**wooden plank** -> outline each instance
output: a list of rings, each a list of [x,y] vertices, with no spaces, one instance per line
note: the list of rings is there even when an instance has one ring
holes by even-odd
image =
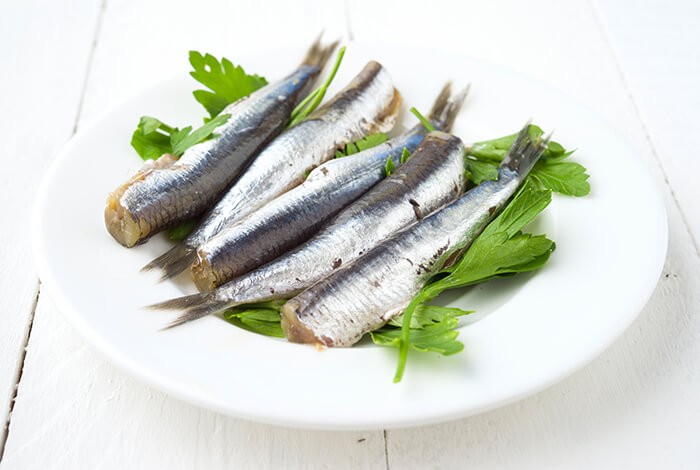
[[[692,231],[696,248],[700,247],[700,213],[697,209],[697,203],[700,199],[700,188],[694,176],[700,174],[700,161],[697,157],[697,137],[700,132],[700,89],[697,84],[700,73],[700,3],[691,1],[663,2],[659,0],[646,0],[641,2],[636,2],[633,8],[614,1],[595,1],[604,28],[619,62],[622,74],[634,99],[640,117],[647,131],[650,143],[662,165],[684,216]]]
[[[669,194],[672,248],[664,279],[642,316],[618,343],[587,368],[562,383],[530,399],[484,415],[452,423],[388,433],[389,468],[443,467],[460,469],[471,462],[475,468],[609,467],[622,462],[644,468],[694,467],[699,459],[693,436],[698,436],[698,320],[691,314],[698,309],[698,262]],[[45,298],[41,298],[4,464],[9,468],[78,467],[242,467],[349,466],[385,467],[381,433],[323,433],[287,430],[226,418],[182,404],[137,383],[104,362],[68,327]],[[584,1],[571,3],[499,1],[456,9],[408,2],[386,6],[378,2],[353,2],[350,6],[352,29],[357,38],[421,44],[430,43],[509,65],[564,89],[600,112],[639,148],[642,161],[655,165],[636,112],[591,9]],[[195,35],[180,26],[192,17],[209,26],[215,20],[188,7],[147,2],[109,3],[83,116],[89,119],[114,102],[140,89],[148,80],[181,69],[182,51],[191,48],[207,49],[217,41],[214,26]],[[233,16],[236,27],[223,34],[230,40],[245,38],[246,25]],[[156,49],[169,58],[152,64],[152,50],[145,46],[159,37]],[[298,11],[285,11],[279,23],[316,10],[297,6]],[[230,20],[232,6],[215,11]],[[247,18],[265,18],[251,8]],[[658,166],[652,166],[658,181],[664,181]],[[164,48],[166,36],[178,44]],[[155,13],[165,15],[152,25]]]
[[[195,6],[158,0],[141,2],[130,0],[118,0],[108,2],[106,16],[86,95],[83,122],[87,122],[115,104],[174,75],[189,71],[188,51],[195,50],[211,53],[218,57],[225,56],[235,61],[239,54],[251,53],[297,44],[304,48],[322,31],[326,31],[326,37],[330,39],[345,36],[344,9],[341,0],[327,1],[306,0],[299,2],[277,2],[270,0],[251,2],[232,2],[221,0],[208,0]]]
[[[521,469],[561,468],[572,469],[610,468],[667,469],[696,468],[700,458],[697,437],[700,433],[700,319],[696,314],[700,308],[700,263],[678,212],[667,192],[667,201],[670,205],[670,250],[663,276],[652,298],[636,322],[612,347],[588,366],[561,383],[527,399],[497,410],[455,422],[421,428],[387,432],[389,468],[456,468]]]
[[[259,424],[228,417],[181,402],[146,386],[114,367],[94,352],[54,308],[47,296],[42,295],[37,314],[4,461],[7,469],[54,468],[155,468],[182,469],[205,468],[384,468],[384,443],[380,432],[353,432],[333,433],[297,430]]]
[[[261,466],[271,468],[384,468],[385,456],[383,433],[379,432],[330,433],[292,430],[234,419],[185,404],[143,385],[110,365],[98,355],[67,325],[45,295],[40,300],[3,464],[11,468],[255,468]],[[197,6],[161,1],[134,1],[108,2],[91,71],[79,127],[115,103],[172,74],[186,72],[187,50],[197,49],[235,58],[235,51],[247,51],[279,45],[287,40],[301,44],[308,42],[323,28],[343,20],[343,5],[339,2],[306,2],[278,5],[273,2],[258,2],[244,5],[223,1],[198,2]]]
[[[38,279],[34,268],[28,236],[33,200],[42,173],[53,155],[73,132],[99,7],[99,0],[71,0],[47,2],[31,0],[24,2],[11,2],[4,6],[0,21],[0,43],[5,51],[0,66],[2,81],[2,111],[0,115],[0,127],[3,131],[4,170],[0,172],[0,198],[3,202],[3,229],[0,233],[0,357],[0,450],[5,439],[6,423],[14,394],[38,290]],[[76,12],[73,16],[62,18],[66,11]]]
[[[353,36],[359,41],[380,41],[409,46],[444,49],[504,66],[554,86],[597,112],[635,145],[646,148],[646,137],[636,118],[636,114],[619,79],[618,68],[607,48],[607,42],[600,33],[596,19],[587,1],[553,2],[546,0],[527,2],[500,0],[459,5],[448,1],[436,2],[429,6],[421,1],[379,2],[368,0],[353,0],[350,12]],[[472,83],[472,99],[478,99],[480,83]],[[655,159],[648,159],[648,165],[656,165]],[[420,66],[420,57],[416,57],[416,67]],[[533,118],[537,119],[537,110],[533,108]],[[467,101],[464,113],[469,112]]]
[[[698,258],[657,159],[667,166],[667,153],[654,155],[636,108],[593,9],[587,2],[514,2],[504,1],[471,3],[460,11],[446,2],[425,7],[414,3],[388,4],[359,0],[351,10],[353,33],[358,40],[377,40],[446,48],[509,66],[556,86],[591,107],[631,141],[665,192],[671,231],[670,252],[662,281],[640,318],[618,342],[584,370],[544,392],[503,409],[451,423],[387,433],[389,468],[618,468],[695,468],[700,458],[696,440],[700,427],[700,382],[697,371],[700,366],[700,321],[694,313],[700,308]],[[689,69],[697,65],[697,58],[690,53],[675,58]],[[635,3],[636,15],[653,21],[655,10],[643,10]],[[677,48],[656,35],[658,51]],[[646,67],[656,67],[655,62],[645,57],[633,57],[635,63],[643,61]],[[614,5],[620,9],[620,21],[627,21],[628,6]],[[691,153],[678,148],[674,158],[693,158]],[[697,82],[698,73],[686,69],[687,77]],[[674,87],[670,84],[648,89],[654,92]],[[646,34],[652,24],[638,29],[636,34]],[[480,84],[475,83],[472,90],[476,97]],[[688,140],[698,132],[687,132]],[[665,109],[673,112],[673,103]],[[687,120],[697,128],[696,120]],[[695,106],[692,100],[686,106]]]

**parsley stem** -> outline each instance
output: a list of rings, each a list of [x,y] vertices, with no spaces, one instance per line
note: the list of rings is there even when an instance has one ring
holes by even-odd
[[[292,113],[290,117],[290,123],[287,127],[291,127],[292,125],[297,123],[297,117],[300,116],[305,107],[309,105],[309,103],[320,93],[320,87],[314,90],[305,98],[302,101],[295,109]]]
[[[172,134],[175,129],[172,127],[166,124],[161,121],[160,124],[159,128],[169,134]]]
[[[346,49],[344,45],[339,51],[333,69],[322,85],[314,91],[296,107],[292,113],[288,127],[291,127],[297,124],[306,118],[322,101],[328,88],[333,80],[338,70],[344,56]]]
[[[397,383],[401,381],[406,365],[410,341],[410,329],[412,315],[419,306],[425,302],[429,301],[436,297],[441,291],[441,289],[436,289],[434,284],[429,284],[422,289],[411,301],[406,309],[403,313],[403,319],[401,329],[401,335],[399,349],[399,358],[393,382]]]
[[[432,132],[436,130],[434,126],[430,123],[430,121],[421,114],[415,107],[411,107],[410,109],[411,113],[413,113],[429,132]]]
[[[416,295],[404,312],[399,350],[399,359],[393,382],[397,383],[401,381],[406,365],[408,353],[410,337],[410,324],[412,315],[416,308],[420,303],[420,297]]]

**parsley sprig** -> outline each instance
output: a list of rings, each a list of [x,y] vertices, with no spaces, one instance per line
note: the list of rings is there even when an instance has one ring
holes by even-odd
[[[498,278],[539,269],[547,262],[556,244],[544,235],[535,235],[523,232],[523,228],[550,204],[553,191],[571,195],[583,195],[589,191],[588,176],[581,165],[575,163],[568,169],[581,168],[571,171],[554,170],[557,177],[548,179],[531,173],[523,186],[498,217],[492,221],[455,264],[438,273],[418,292],[404,312],[379,329],[368,333],[375,344],[399,349],[399,357],[394,382],[400,381],[405,370],[409,350],[438,353],[446,356],[458,353],[465,347],[458,339],[459,317],[472,313],[458,308],[429,305],[430,301],[446,290],[470,286]],[[245,305],[226,311],[223,318],[250,331],[266,335],[282,337],[279,310],[285,300],[261,304]],[[468,150],[470,177],[480,182],[498,177],[477,179],[479,169],[483,166],[485,175],[497,168],[514,139],[514,134],[474,144]],[[544,168],[560,162],[572,154],[556,142],[550,142],[544,156],[548,161]],[[537,126],[530,126],[534,138],[543,134]],[[404,152],[402,163],[411,154]],[[387,173],[393,171],[387,161]],[[356,150],[350,146],[349,155]]]
[[[207,139],[211,136],[216,128],[223,124],[230,118],[230,114],[224,114],[215,117],[200,127],[193,131],[191,125],[181,129],[166,124],[158,119],[150,116],[142,116],[136,129],[132,135],[131,145],[144,160],[159,158],[162,154],[173,154],[179,157],[190,147]]]
[[[455,340],[459,333],[456,329],[459,322],[458,317],[474,312],[452,307],[446,307],[421,304],[416,309],[409,320],[409,343],[411,348],[420,352],[434,352],[444,355],[452,355],[462,351],[464,347],[463,343]],[[370,333],[371,338],[374,343],[382,346],[397,347],[401,346],[403,332],[401,327],[404,320],[404,313],[389,321],[387,325]]]
[[[374,344],[399,349],[399,361],[394,381],[401,381],[405,368],[409,349],[421,352],[432,352],[447,356],[461,352],[465,347],[458,339],[459,317],[473,313],[459,308],[432,305],[428,303],[445,290],[464,287],[486,282],[492,279],[535,270],[544,265],[555,248],[554,242],[543,235],[534,235],[522,232],[523,227],[545,209],[551,200],[552,192],[548,189],[540,189],[528,182],[503,211],[481,234],[456,264],[439,273],[417,294],[403,313],[391,320],[384,327],[369,333]],[[279,300],[260,304],[242,305],[226,311],[223,316],[229,322],[250,331],[268,336],[283,337],[279,310],[286,300]]]
[[[246,330],[268,336],[284,338],[284,334],[281,327],[280,308],[287,300],[274,300],[267,302],[244,305],[232,308],[224,312],[224,318],[229,322]]]
[[[464,287],[488,281],[494,278],[535,270],[545,264],[555,247],[554,242],[543,235],[536,236],[522,232],[523,227],[547,207],[551,200],[551,190],[538,188],[532,183],[528,181],[500,215],[490,223],[457,263],[434,276],[432,280],[418,292],[404,312],[400,332],[391,333],[396,338],[390,345],[399,347],[399,360],[394,381],[400,381],[405,369],[409,348],[423,350],[423,344],[414,345],[415,327],[412,323],[415,314],[425,308],[436,308],[425,304],[446,290]],[[452,339],[453,343],[447,350],[457,352],[462,349],[461,343],[456,340],[456,330]],[[434,322],[422,328],[439,328]],[[458,322],[451,322],[455,327]]]
[[[187,126],[181,129],[167,124],[156,118],[149,116],[142,116],[136,129],[132,134],[131,145],[143,160],[156,159],[165,154],[171,154],[181,157],[187,149],[212,137],[215,130],[230,118],[230,114],[220,114],[228,105],[248,95],[267,84],[267,80],[263,77],[254,74],[248,75],[241,66],[237,66],[225,57],[220,61],[210,54],[202,54],[196,51],[189,51],[189,61],[193,69],[189,74],[196,80],[206,86],[209,90],[195,90],[192,95],[210,114],[202,126],[194,130],[192,126]],[[189,220],[169,230],[168,237],[175,241],[184,240],[197,224],[197,220]]]
[[[371,134],[355,142],[347,144],[342,148],[336,151],[335,158],[340,158],[358,153],[381,144],[387,141],[388,137],[386,133],[374,133],[376,134]]]
[[[246,74],[243,68],[224,58],[220,61],[210,54],[202,54],[196,51],[189,51],[189,61],[193,69],[189,74],[196,80],[206,86],[208,90],[195,90],[193,94],[196,100],[203,105],[211,116],[205,119],[205,124],[193,131],[192,125],[181,129],[171,126],[156,118],[148,116],[142,116],[136,129],[132,135],[131,145],[143,160],[156,159],[166,153],[180,156],[190,147],[210,138],[214,130],[230,118],[229,114],[219,114],[225,107],[267,84],[265,77]]]
[[[529,178],[539,188],[545,188],[564,195],[580,197],[590,193],[589,176],[583,166],[578,163],[565,160],[575,152],[568,151],[559,143],[550,141],[543,155],[530,173]],[[479,184],[486,180],[496,180],[498,176],[498,166],[518,134],[513,134],[496,139],[474,143],[467,150],[467,175],[472,183]],[[532,138],[537,138],[543,134],[542,128],[531,124],[530,131]]]
[[[342,46],[339,51],[335,62],[330,74],[323,83],[323,84],[309,94],[292,112],[289,120],[288,127],[291,127],[306,119],[312,111],[314,111],[319,105],[323,99],[328,88],[334,79],[342,61],[346,50],[346,46]]]
[[[189,61],[193,69],[190,74],[193,78],[208,88],[208,90],[199,89],[193,92],[194,98],[210,113],[210,117],[214,118],[228,105],[250,94],[268,83],[265,78],[256,74],[247,74],[240,65],[235,65],[225,57],[220,61],[210,54],[202,54],[196,51],[189,51]]]

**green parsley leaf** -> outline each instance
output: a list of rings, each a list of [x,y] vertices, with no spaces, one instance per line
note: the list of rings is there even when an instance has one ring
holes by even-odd
[[[283,300],[277,300],[273,301],[235,307],[224,312],[224,319],[237,326],[252,332],[273,337],[284,338],[284,334],[281,327],[280,308],[287,301]]]
[[[353,143],[350,143],[341,149],[336,151],[335,158],[340,158],[358,153],[381,144],[387,141],[388,137],[386,133],[374,133],[376,134],[371,134]]]
[[[498,165],[494,164],[489,161],[484,161],[471,158],[465,158],[465,163],[468,173],[468,177],[473,184],[477,185],[486,180],[494,180],[498,179]]]
[[[574,162],[569,162],[542,160],[537,163],[533,169],[530,177],[540,188],[548,188],[558,193],[580,197],[590,193],[590,185],[588,181],[589,176],[583,166]]]
[[[571,155],[574,151],[568,151],[559,143],[551,141],[541,158],[530,173],[529,177],[540,189],[549,189],[560,194],[579,197],[590,193],[589,176],[583,166],[575,162],[562,161]],[[515,139],[516,134],[473,144],[468,150],[467,166],[469,179],[476,185],[486,180],[495,180],[498,176],[498,165],[502,160]],[[530,134],[535,138],[543,134],[542,129],[534,125],[530,125]]]
[[[410,320],[410,328],[419,329],[431,324],[439,322],[448,316],[457,317],[473,313],[475,311],[468,311],[453,307],[449,307],[421,304],[415,310]],[[398,328],[402,327],[403,321],[403,313],[391,319],[387,324]]]
[[[209,138],[215,129],[223,124],[230,118],[231,114],[223,114],[215,117],[197,129],[193,131],[191,126],[187,126],[181,130],[175,129],[170,138],[173,149],[173,153],[180,156],[190,147],[203,141]]]
[[[157,159],[162,155],[168,153],[180,156],[190,147],[209,138],[215,129],[226,122],[231,115],[225,114],[216,117],[197,129],[193,131],[191,125],[181,129],[170,126],[153,117],[147,116],[142,116],[136,129],[132,135],[131,145],[144,160]]]
[[[435,128],[430,121],[421,114],[415,107],[411,107],[410,112],[414,114],[417,118],[424,126],[428,132],[432,132],[435,131]]]
[[[394,381],[400,381],[404,371],[409,347],[413,347],[411,343],[411,327],[412,317],[422,304],[431,300],[447,289],[462,287],[484,282],[494,278],[538,269],[548,260],[551,253],[555,248],[554,242],[541,235],[537,236],[521,233],[523,228],[548,206],[551,200],[551,191],[539,189],[532,183],[527,182],[498,217],[490,223],[457,263],[438,274],[418,292],[404,312],[400,340],[399,361]]]
[[[457,263],[442,272],[450,274],[428,285],[422,290],[431,298],[446,289],[471,285],[500,275],[521,272],[520,266],[526,266],[534,259],[550,253],[554,248],[554,243],[543,236],[536,236],[521,233],[522,228],[531,221],[551,203],[551,191],[537,189],[531,184],[526,184],[511,202],[495,220],[491,222]]]
[[[251,75],[247,74],[241,66],[236,66],[229,60],[223,57],[220,62],[212,55],[208,53],[204,55],[196,51],[189,51],[189,61],[193,69],[190,74],[194,79],[206,86],[209,90],[195,90],[193,94],[196,100],[204,106],[212,118],[218,115],[228,105],[250,94],[268,83],[265,78],[255,74]]]
[[[464,348],[464,344],[456,340],[459,333],[456,329],[458,325],[458,319],[448,315],[436,323],[432,323],[420,329],[409,329],[409,344],[412,349],[422,352],[435,352],[445,356],[452,355],[461,352]],[[390,328],[384,327],[376,331],[370,332],[370,336],[375,344],[399,348],[402,340],[402,330],[399,328]]]
[[[167,153],[172,153],[172,146],[170,142],[170,134],[174,129],[155,118],[148,116],[142,116],[136,129],[132,134],[131,145],[143,160],[154,160]]]
[[[287,127],[291,127],[306,119],[319,105],[323,99],[328,88],[332,82],[343,59],[346,49],[344,45],[339,51],[334,66],[329,75],[322,85],[307,96],[292,112]]]
[[[168,230],[167,234],[169,239],[175,241],[181,241],[185,239],[199,223],[199,219],[193,219],[184,222],[181,224],[173,228]]]
[[[385,177],[391,175],[395,169],[395,165],[392,158],[388,156],[385,166]]]

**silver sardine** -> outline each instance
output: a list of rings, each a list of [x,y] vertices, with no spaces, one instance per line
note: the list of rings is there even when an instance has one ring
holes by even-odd
[[[329,161],[312,171],[303,184],[285,193],[235,224],[221,231],[197,249],[197,258],[192,267],[193,280],[200,290],[210,290],[230,280],[264,264],[306,241],[334,216],[384,178],[387,159],[392,159],[395,167],[400,166],[403,149],[413,153],[427,132],[425,126],[419,124],[404,133],[377,146],[350,156]],[[449,132],[466,95],[466,89],[452,97],[449,83],[442,89],[431,110],[428,118],[436,129]]]
[[[163,279],[174,276],[189,267],[196,258],[196,248],[226,227],[231,225],[293,187],[303,182],[307,172],[333,157],[337,149],[374,132],[384,132],[390,130],[394,125],[401,101],[400,95],[394,87],[388,72],[378,62],[370,61],[351,83],[330,101],[316,110],[305,120],[284,132],[261,152],[219,202],[205,215],[197,229],[181,243],[148,265],[145,269],[160,267],[164,272]]]
[[[484,182],[467,193],[459,200],[428,218],[389,239],[353,264],[335,273],[288,301],[281,309],[283,330],[290,342],[317,343],[327,346],[351,346],[366,333],[380,327],[393,317],[401,313],[431,276],[447,265],[466,249],[513,196],[546,147],[546,141],[539,139],[533,141],[529,138],[527,125],[521,132],[500,167],[498,180]]]
[[[121,244],[128,247],[144,242],[154,234],[200,215],[211,207],[243,169],[248,161],[283,130],[293,109],[309,92],[324,65],[335,47],[336,43],[324,48],[317,42],[313,44],[303,62],[292,74],[276,83],[265,86],[250,95],[227,106],[221,113],[231,115],[228,121],[214,130],[215,138],[191,147],[178,159],[171,155],[165,155],[154,162],[147,162],[137,174],[109,195],[104,214],[105,224],[110,234]]]
[[[363,255],[395,233],[455,200],[462,194],[465,184],[464,146],[459,138],[440,132],[431,132],[422,142],[408,161],[334,218],[327,226],[306,243],[254,271],[234,279],[212,291],[171,300],[151,306],[152,308],[184,310],[173,326],[237,305],[293,296]]]

